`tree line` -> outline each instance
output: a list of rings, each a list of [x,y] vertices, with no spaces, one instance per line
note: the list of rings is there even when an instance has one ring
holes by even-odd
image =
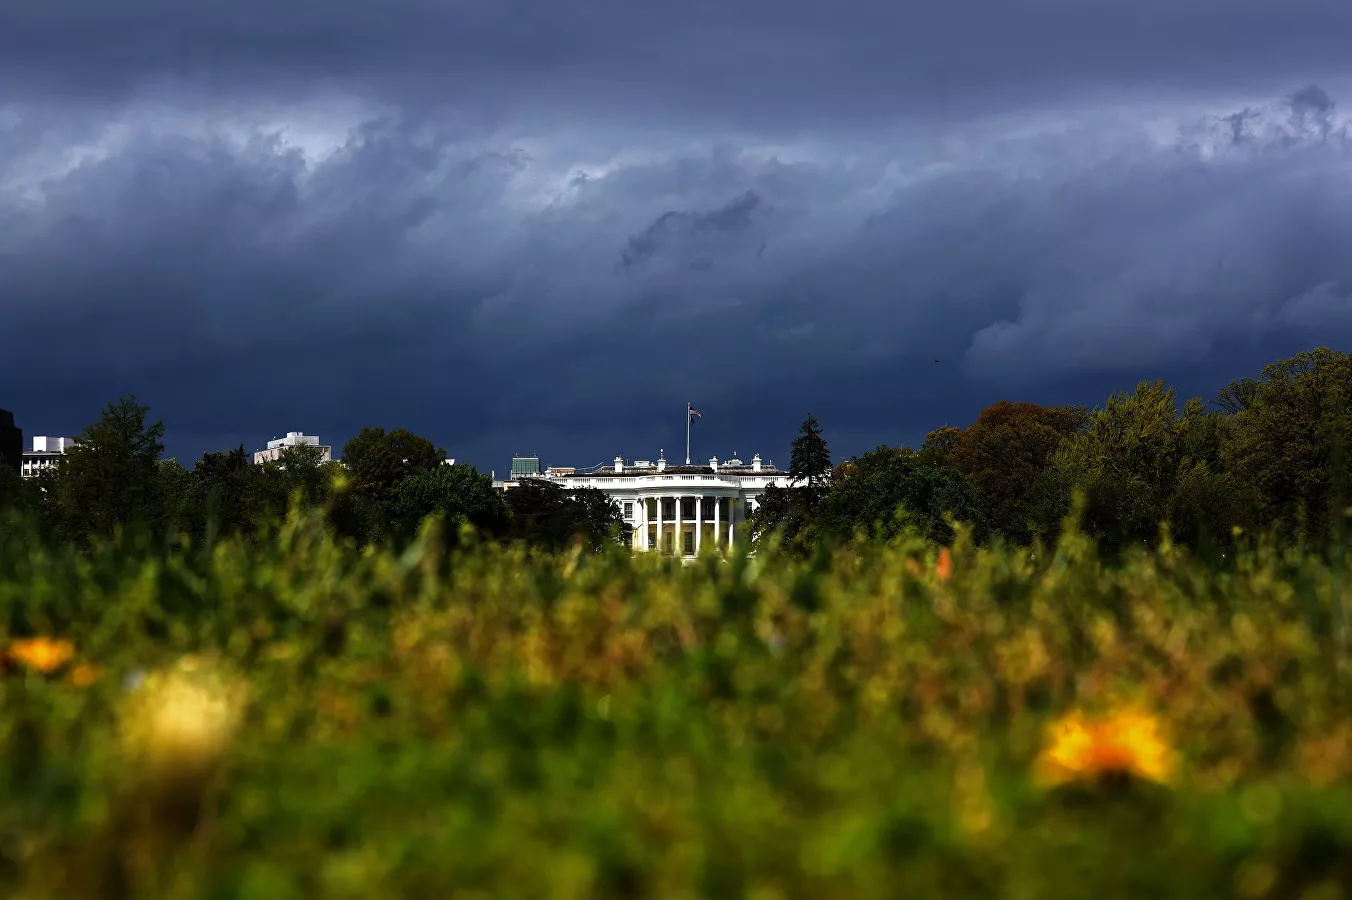
[[[342,448],[342,461],[325,461],[318,446],[284,447],[276,459],[255,465],[244,447],[205,453],[190,469],[163,455],[164,422],[150,420],[148,407],[126,395],[108,405],[56,465],[27,480],[0,466],[0,529],[32,535],[51,543],[81,546],[120,535],[159,541],[186,539],[191,545],[209,545],[222,535],[263,535],[295,509],[321,509],[334,532],[360,546],[379,543],[407,543],[430,515],[442,516],[447,538],[454,543],[461,525],[471,526],[480,537],[559,550],[577,541],[595,551],[613,543],[627,543],[628,529],[617,504],[596,488],[566,491],[550,483],[529,481],[507,493],[493,487],[491,477],[466,464],[447,464],[445,450],[404,429],[365,428]]]
[[[794,553],[917,532],[938,544],[952,541],[955,523],[964,523],[978,541],[1026,546],[1054,540],[1078,501],[1078,524],[1109,555],[1167,537],[1206,554],[1225,554],[1240,535],[1267,532],[1284,541],[1324,543],[1342,536],[1352,471],[1352,359],[1345,353],[1320,347],[1270,364],[1255,378],[1241,378],[1224,386],[1210,402],[1194,397],[1179,406],[1174,388],[1147,381],[1095,408],[1001,401],[985,409],[969,427],[932,430],[919,448],[883,446],[834,465],[820,424],[810,415],[793,445],[790,488],[767,488],[750,523],[753,540],[762,547],[775,534],[778,546]],[[558,549],[577,541],[594,550],[628,542],[628,528],[615,501],[593,487],[569,492],[544,481],[528,481],[509,493],[494,489],[490,477],[465,464],[446,464],[444,450],[405,429],[366,428],[344,445],[341,462],[323,462],[318,447],[286,447],[278,459],[256,466],[243,447],[205,454],[189,469],[163,455],[164,422],[150,420],[148,408],[129,395],[109,404],[56,466],[29,480],[0,467],[0,528],[75,546],[125,533],[208,545],[224,534],[262,534],[295,507],[321,509],[335,533],[359,545],[410,541],[428,515],[443,516],[451,540],[465,524],[486,538]]]
[[[953,522],[966,523],[977,540],[1022,545],[1054,540],[1077,500],[1079,525],[1109,555],[1136,545],[1154,546],[1163,536],[1205,554],[1225,554],[1241,535],[1265,532],[1285,541],[1323,544],[1341,538],[1348,502],[1352,421],[1352,357],[1323,347],[1266,365],[1258,377],[1232,380],[1210,402],[1194,397],[1179,406],[1174,388],[1147,381],[1093,409],[1002,401],[985,409],[969,427],[932,430],[919,448],[883,446],[833,466],[819,423],[810,415],[793,445],[790,488],[768,488],[751,522],[753,538],[760,543],[777,534],[783,548],[793,551],[869,539],[886,539],[911,529],[940,544],[953,540]]]

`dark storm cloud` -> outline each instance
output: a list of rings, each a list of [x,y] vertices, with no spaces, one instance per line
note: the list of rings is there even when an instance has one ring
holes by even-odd
[[[680,430],[659,412],[691,398],[715,412],[701,438],[712,443],[785,435],[809,407],[833,422],[847,450],[919,437],[927,427],[962,420],[1006,392],[1091,403],[1082,386],[1129,387],[1139,376],[1208,373],[1256,346],[1270,350],[1352,338],[1348,134],[1324,94],[1306,91],[1278,103],[1175,125],[1161,140],[1140,127],[1087,119],[1018,135],[971,130],[945,157],[908,157],[873,144],[799,161],[723,147],[610,166],[585,177],[546,167],[548,153],[399,117],[363,123],[321,161],[262,130],[237,138],[137,132],[66,171],[10,185],[0,222],[7,327],[0,335],[0,375],[13,384],[27,372],[51,370],[34,393],[139,390],[198,451],[241,435],[317,422],[337,436],[371,423],[407,424],[488,465],[520,444],[590,459],[674,446]],[[616,272],[616,247],[627,249],[631,265]],[[23,145],[22,122],[8,138]]]
[[[726,253],[730,242],[740,238],[754,227],[753,214],[762,202],[758,193],[751,189],[718,208],[710,211],[666,211],[641,233],[630,237],[621,252],[618,267],[622,270],[629,270],[659,255],[678,256],[683,264],[692,269],[710,268],[713,254]],[[765,243],[763,239],[756,251],[757,255],[763,254]]]
[[[272,95],[334,85],[407,101],[411,96],[494,110],[523,105],[571,114],[723,117],[767,127],[822,120],[982,107],[1101,89],[1266,86],[1344,71],[1346,39],[1352,34],[1352,6],[1340,0],[1004,0],[947,0],[943,2],[760,0],[636,3],[629,0],[289,0],[208,0],[186,3],[175,0],[14,0],[0,12],[0,78],[25,89],[98,96],[123,95],[147,85],[184,82],[226,94],[246,88]]]
[[[29,432],[75,431],[115,394],[134,389],[169,421],[171,452],[185,456],[301,426],[338,442],[365,424],[412,427],[487,468],[522,450],[583,464],[675,447],[683,438],[682,402],[701,406],[696,453],[781,454],[804,412],[818,413],[845,452],[920,438],[929,427],[962,423],[1000,397],[1091,403],[1144,377],[1166,377],[1203,392],[1294,349],[1352,339],[1352,200],[1346,182],[1352,155],[1341,113],[1352,5],[1332,0],[1143,0],[821,4],[797,0],[655,4],[594,0],[207,2],[23,0],[0,9],[0,385],[19,385]],[[1324,86],[1265,103],[1313,77]]]

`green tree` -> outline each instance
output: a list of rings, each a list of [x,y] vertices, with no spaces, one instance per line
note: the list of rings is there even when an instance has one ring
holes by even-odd
[[[632,541],[632,526],[624,520],[620,505],[603,491],[596,488],[585,487],[574,490],[571,501],[583,511],[583,518],[587,526],[584,536],[587,547],[595,553],[609,545],[616,544],[627,547]]]
[[[532,545],[560,550],[574,540],[581,540],[590,550],[599,551],[608,544],[628,541],[629,529],[617,504],[603,492],[595,488],[582,488],[570,494],[557,485],[538,479],[528,479],[505,495],[512,514],[512,534],[516,538]]]
[[[1223,541],[1237,521],[1208,521],[1208,515],[1239,516],[1243,504],[1224,505],[1218,501],[1228,493],[1237,497],[1242,489],[1229,475],[1223,460],[1229,429],[1224,413],[1206,411],[1206,404],[1198,398],[1188,400],[1180,416],[1174,390],[1159,382],[1141,383],[1133,394],[1114,394],[1105,406],[1089,414],[1087,427],[1070,438],[1054,456],[1054,462],[1086,496],[1084,527],[1110,552],[1119,551],[1130,544],[1155,542],[1161,522],[1172,521],[1176,535],[1196,537],[1202,530],[1215,539]],[[1189,520],[1181,524],[1172,518],[1184,514]]]
[[[792,442],[790,468],[790,486],[786,488],[770,486],[759,496],[757,508],[747,523],[753,545],[762,543],[773,534],[778,534],[785,549],[800,551],[809,547],[814,534],[811,523],[815,509],[828,492],[838,473],[833,469],[828,445],[816,418],[809,414],[800,427],[799,436]]]
[[[183,528],[200,540],[233,534],[254,534],[261,519],[279,519],[285,515],[289,496],[284,472],[274,464],[254,465],[247,450],[241,445],[229,451],[207,452],[196,462],[191,474],[192,484]],[[303,450],[318,452],[317,448],[307,447]]]
[[[1321,537],[1328,534],[1336,504],[1346,504],[1350,498],[1336,496],[1349,482],[1348,476],[1352,469],[1352,361],[1347,354],[1323,347],[1265,366],[1260,379],[1247,389],[1245,402],[1235,407],[1233,440],[1228,445],[1227,458],[1237,478],[1258,490],[1262,521],[1278,524],[1289,536],[1302,529]]]
[[[426,439],[401,428],[387,432],[381,427],[367,427],[347,442],[342,451],[342,461],[353,480],[355,490],[377,499],[386,499],[397,485],[409,476],[434,471],[446,460],[446,452]]]
[[[487,536],[498,537],[506,534],[510,526],[511,514],[502,491],[492,487],[492,478],[465,464],[448,465],[444,463],[436,468],[408,475],[394,487],[388,502],[388,521],[391,532],[398,538],[406,540],[414,535],[424,519],[432,515],[443,515],[448,539],[452,540],[460,524],[468,524]]]
[[[1251,407],[1257,399],[1260,383],[1252,378],[1247,377],[1233,380],[1219,391],[1213,403],[1224,411],[1234,415]]]
[[[964,433],[963,429],[946,425],[928,433],[918,453],[922,463],[928,465],[950,465],[949,456],[957,443]]]
[[[953,532],[947,517],[982,527],[982,516],[972,491],[962,474],[952,467],[936,465],[910,449],[881,446],[873,451],[853,458],[817,508],[813,524],[818,537],[832,543],[848,541],[859,535],[867,539],[890,539],[907,530],[918,532],[931,541],[943,544],[951,543]]]
[[[59,529],[64,537],[81,544],[96,536],[111,537],[120,529],[157,529],[164,524],[165,512],[161,505],[158,462],[163,450],[164,425],[161,421],[147,422],[149,407],[137,403],[131,394],[107,405],[99,419],[85,429],[65,456],[53,481],[53,500],[58,510]]]
[[[157,490],[163,517],[163,527],[170,533],[182,533],[188,530],[190,526],[194,482],[193,473],[184,468],[177,459],[159,460],[157,467]]]
[[[786,550],[806,550],[811,535],[810,528],[812,505],[809,499],[810,493],[806,488],[792,487],[781,488],[772,484],[767,486],[757,499],[757,506],[746,524],[753,545],[761,545],[773,535],[778,534]]]
[[[284,447],[270,470],[280,476],[280,484],[285,493],[287,506],[296,498],[306,508],[322,505],[328,500],[334,469],[323,461],[323,452],[318,446],[306,445]]]
[[[809,414],[800,427],[799,436],[793,441],[791,451],[790,474],[791,483],[796,487],[805,487],[817,497],[824,493],[831,479],[832,465],[828,444],[822,435],[822,430],[816,418]]]
[[[41,502],[41,496],[35,479],[24,479],[10,466],[0,460],[0,533],[12,530],[30,533],[38,526],[38,513]]]

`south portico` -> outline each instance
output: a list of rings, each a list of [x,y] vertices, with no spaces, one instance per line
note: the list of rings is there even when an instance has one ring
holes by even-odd
[[[620,506],[624,521],[632,527],[632,548],[639,552],[656,552],[686,557],[694,556],[710,548],[729,549],[743,539],[746,521],[757,506],[759,496],[768,485],[788,487],[788,475],[755,457],[749,465],[735,458],[722,462],[712,457],[708,466],[668,465],[663,455],[654,463],[643,460],[628,462],[618,456],[612,465],[587,472],[567,471],[565,475],[546,472],[543,476],[568,491],[589,486],[603,491]]]
[[[668,554],[697,555],[706,544],[716,547],[734,545],[736,538],[736,505],[739,499],[735,491],[719,492],[711,490],[698,493],[658,493],[637,496],[634,516],[629,521],[636,531],[635,548],[646,551],[657,550]]]

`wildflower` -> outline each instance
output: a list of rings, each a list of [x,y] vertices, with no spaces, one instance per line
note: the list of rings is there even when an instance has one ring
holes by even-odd
[[[149,774],[170,776],[205,771],[219,757],[239,723],[241,692],[217,673],[190,659],[168,670],[150,674],[128,700],[120,722],[123,750],[146,766]]]
[[[49,673],[59,668],[74,656],[75,649],[71,641],[42,637],[14,641],[5,653],[5,659],[39,672]]]
[[[73,669],[70,674],[71,683],[76,687],[81,688],[87,687],[93,684],[97,679],[98,674],[96,669],[92,665],[86,664],[80,664]]]
[[[1080,712],[1074,712],[1051,725],[1046,747],[1038,760],[1039,775],[1049,784],[1058,784],[1073,780],[1123,774],[1163,783],[1169,779],[1172,769],[1172,753],[1162,737],[1156,718],[1138,710],[1126,709],[1095,721],[1087,720]]]
[[[952,557],[949,548],[945,547],[940,549],[935,569],[935,573],[939,580],[944,581],[948,580],[952,576],[953,566]]]

